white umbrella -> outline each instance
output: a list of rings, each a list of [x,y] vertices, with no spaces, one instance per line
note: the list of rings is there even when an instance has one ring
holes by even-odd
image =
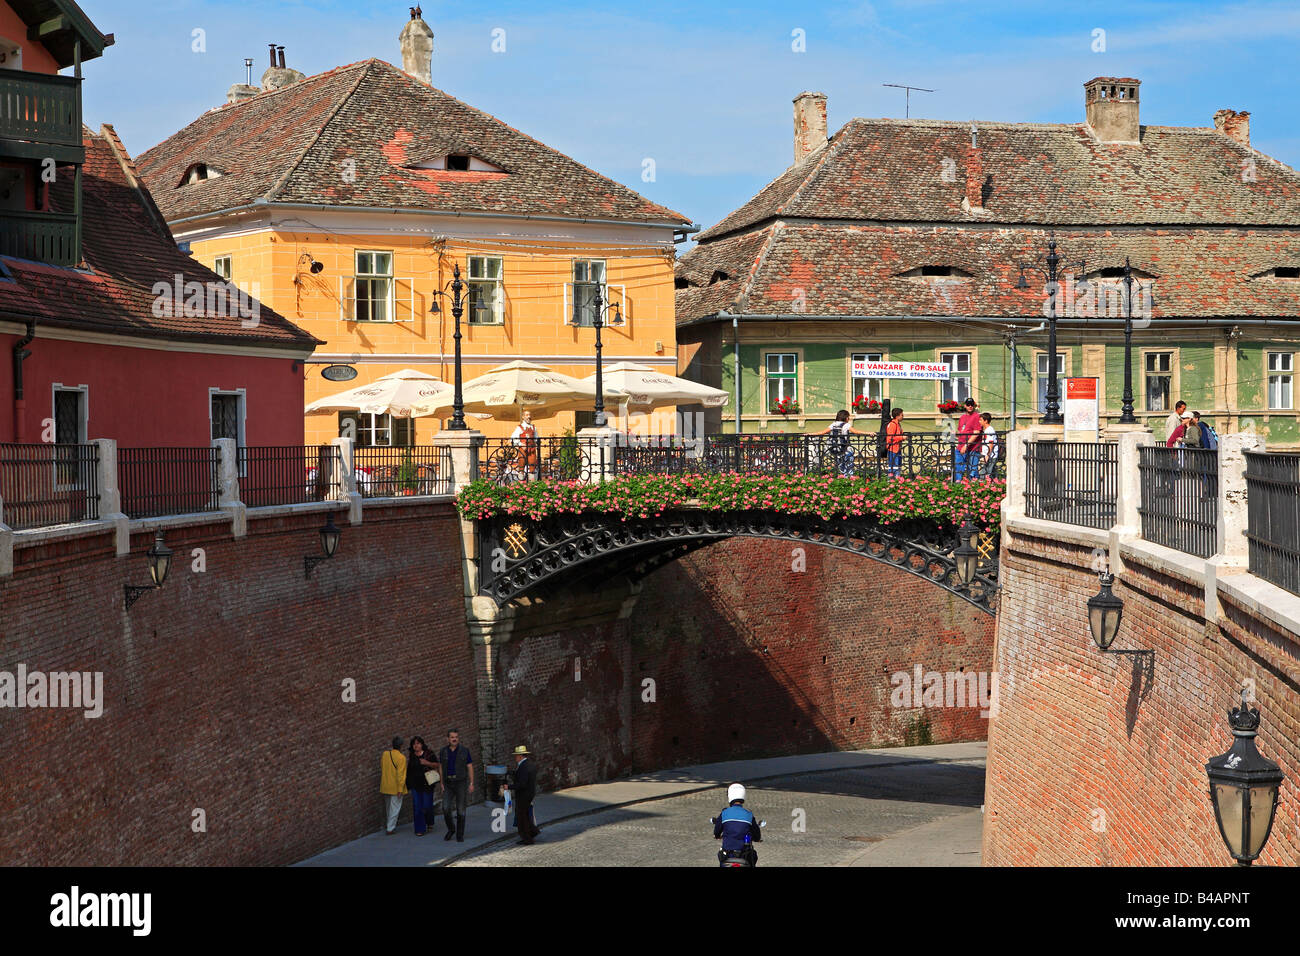
[[[412,406],[417,403],[431,401],[445,393],[451,395],[453,387],[430,374],[410,369],[405,369],[381,377],[369,384],[355,387],[339,394],[319,399],[307,405],[305,409],[307,413],[330,410],[353,410],[370,414],[388,414],[398,418],[412,418]]]
[[[651,409],[682,404],[699,404],[708,407],[721,407],[727,403],[729,396],[727,392],[664,373],[642,364],[626,362],[615,364],[602,371],[605,392],[612,390],[628,393],[627,405]],[[594,374],[582,380],[594,386]]]
[[[541,365],[518,360],[495,368],[463,385],[463,400],[467,414],[487,414],[499,420],[517,420],[524,409],[544,409],[547,413],[592,407],[595,396],[594,383],[568,376]],[[412,407],[412,417],[443,415],[454,403],[454,388]],[[626,399],[626,394],[617,388],[605,387],[605,398],[619,401]]]

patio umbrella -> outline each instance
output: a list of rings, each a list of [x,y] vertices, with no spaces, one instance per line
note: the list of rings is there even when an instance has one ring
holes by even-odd
[[[466,413],[488,415],[498,420],[518,420],[522,410],[543,410],[548,414],[560,411],[592,408],[595,397],[594,384],[555,371],[547,367],[518,359],[494,369],[463,384],[463,397]],[[454,403],[454,389],[449,388],[446,392],[414,405],[411,417],[444,416]],[[617,402],[627,399],[627,394],[618,389],[605,386],[605,399]]]
[[[634,407],[651,409],[682,404],[699,404],[708,407],[719,407],[726,404],[729,396],[725,391],[666,374],[642,364],[623,362],[614,364],[603,371],[603,382],[607,393],[612,389],[627,393],[628,399],[620,402]],[[594,386],[594,374],[582,380]]]
[[[415,403],[433,400],[445,393],[450,396],[453,390],[451,385],[430,374],[410,369],[405,369],[378,378],[372,383],[355,387],[339,394],[319,399],[307,405],[305,409],[307,413],[331,410],[353,410],[370,414],[388,414],[397,418],[412,418],[412,407]]]

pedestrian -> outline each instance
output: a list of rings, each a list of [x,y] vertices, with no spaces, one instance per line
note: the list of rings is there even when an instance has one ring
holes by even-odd
[[[474,785],[474,768],[469,748],[461,745],[459,732],[455,727],[447,731],[447,744],[439,751],[438,760],[442,773],[442,810],[447,831],[443,840],[451,840],[454,835],[458,842],[464,842],[464,837],[468,799]],[[453,829],[453,811],[456,815]]]
[[[516,448],[513,470],[526,480],[539,478],[540,440],[536,427],[532,424],[531,411],[525,410],[521,414],[521,422],[512,432],[511,438]]]
[[[957,431],[957,444],[954,463],[954,481],[978,477],[979,461],[979,452],[982,442],[982,426],[977,403],[973,398],[967,398],[964,403],[965,411],[959,420]]]
[[[891,420],[886,428],[886,443],[887,461],[890,477],[900,477],[904,434],[902,422],[904,415],[904,409],[896,408],[891,411]]]
[[[540,830],[535,824],[533,805],[536,794],[536,772],[532,762],[528,759],[531,755],[526,746],[520,745],[514,749],[516,764],[514,784],[510,787],[516,818],[516,825],[520,838],[516,845],[532,845]]]
[[[849,435],[867,435],[852,428],[850,411],[842,409],[837,412],[835,421],[826,429],[814,434],[831,436],[828,445],[828,450],[832,459],[838,466],[841,476],[848,477],[852,475],[855,452],[850,443]]]
[[[1216,494],[1218,456],[1209,454],[1196,454],[1190,456],[1189,467],[1200,476],[1203,496],[1207,498],[1212,497]],[[1214,435],[1214,445],[1209,445],[1213,431],[1208,424],[1202,421],[1199,411],[1192,411],[1192,419],[1184,433],[1184,447],[1195,448],[1205,451],[1213,449],[1217,450],[1217,435]]]
[[[980,417],[982,424],[982,438],[980,450],[980,474],[984,477],[992,477],[1000,455],[1000,448],[996,430],[992,424],[992,417],[990,413],[982,413]]]
[[[381,794],[385,797],[386,811],[386,832],[389,836],[394,834],[404,795],[407,791],[406,782],[406,756],[402,753],[403,740],[399,735],[392,739],[391,748],[381,753]]]
[[[433,754],[427,750],[424,739],[417,735],[412,738],[407,763],[406,784],[412,796],[414,829],[416,837],[426,835],[429,823],[433,818],[433,805],[435,785],[437,781],[438,764],[433,758]],[[434,774],[431,783],[429,774]]]
[[[1168,444],[1168,440],[1182,423],[1182,418],[1187,406],[1184,401],[1179,400],[1175,403],[1174,410],[1167,418],[1166,427],[1166,431],[1167,447],[1173,447]]]
[[[1199,447],[1199,430],[1195,427],[1192,413],[1186,410],[1186,404],[1180,401],[1178,405],[1182,407],[1179,423],[1170,433],[1166,441],[1166,447],[1180,449],[1180,451],[1161,467],[1160,496],[1171,496],[1176,488],[1178,478],[1185,466],[1187,456],[1181,453],[1181,449],[1187,447]],[[1193,435],[1194,446],[1187,446],[1188,435]]]

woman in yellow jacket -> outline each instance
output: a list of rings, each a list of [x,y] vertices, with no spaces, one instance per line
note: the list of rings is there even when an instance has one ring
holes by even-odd
[[[404,740],[399,736],[393,738],[391,749],[384,751],[381,757],[381,793],[384,797],[387,811],[386,830],[388,835],[394,834],[402,805],[403,797],[407,792],[406,779],[407,759],[402,750]]]

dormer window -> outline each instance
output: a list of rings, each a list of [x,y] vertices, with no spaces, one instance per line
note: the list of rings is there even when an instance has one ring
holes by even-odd
[[[470,167],[470,156],[463,154],[454,154],[448,156],[446,160],[446,169],[454,171],[469,171]]]
[[[1300,266],[1277,266],[1252,276],[1253,279],[1270,278],[1289,280],[1296,280],[1300,279]]]
[[[1093,281],[1100,280],[1115,281],[1122,280],[1124,276],[1124,268],[1120,265],[1095,269],[1080,278],[1084,281]],[[1130,273],[1135,282],[1146,282],[1158,278],[1154,274],[1135,267],[1130,267]]]
[[[926,265],[899,274],[899,277],[912,278],[939,279],[966,279],[973,278],[972,274],[957,267],[946,265]]]
[[[422,170],[441,170],[457,172],[488,172],[501,173],[506,172],[502,168],[468,153],[453,153],[442,155],[437,155],[409,164],[407,168]]]
[[[221,177],[223,174],[218,170],[205,163],[196,163],[189,167],[182,180],[182,185],[188,185],[204,181]]]
[[[710,277],[709,284],[711,285],[721,281],[726,281],[730,279],[730,277],[728,273],[722,270],[715,270]]]

